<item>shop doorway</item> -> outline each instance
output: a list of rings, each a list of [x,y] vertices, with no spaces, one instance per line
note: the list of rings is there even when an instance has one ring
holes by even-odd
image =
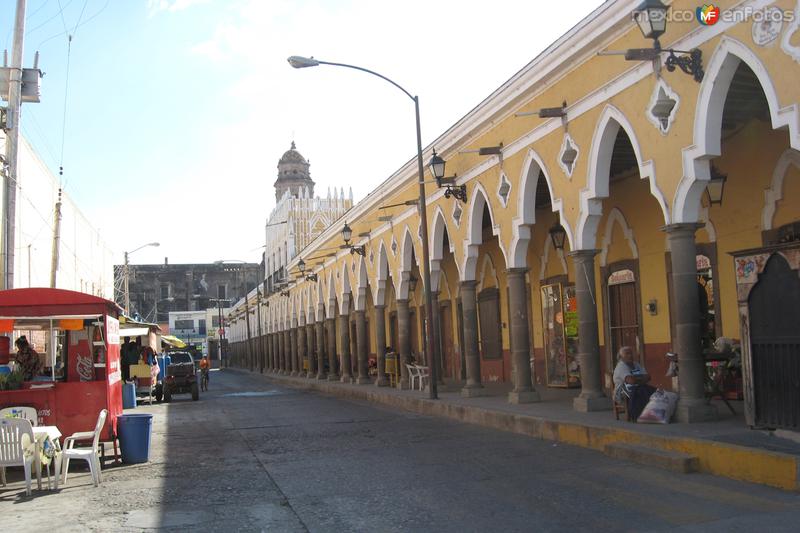
[[[608,279],[609,334],[610,344],[610,360],[614,361],[619,349],[623,346],[632,346],[637,354],[641,358],[641,345],[639,337],[639,310],[635,274],[631,269],[622,269],[612,272]]]
[[[796,312],[800,301],[800,278],[797,271],[793,271],[782,255],[777,253],[771,256],[749,296],[750,330],[753,376],[753,388],[755,408],[755,426],[796,430],[800,429],[800,334],[800,313]]]
[[[451,308],[448,302],[442,302],[439,307],[440,315],[440,319],[439,323],[441,346],[443,377],[457,378],[456,369],[457,367],[455,357],[453,338],[452,317]]]

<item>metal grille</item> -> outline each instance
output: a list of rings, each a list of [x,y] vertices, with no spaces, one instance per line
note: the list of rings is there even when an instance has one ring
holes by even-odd
[[[773,428],[800,429],[800,338],[769,342],[753,342],[752,347],[756,420],[757,425]]]

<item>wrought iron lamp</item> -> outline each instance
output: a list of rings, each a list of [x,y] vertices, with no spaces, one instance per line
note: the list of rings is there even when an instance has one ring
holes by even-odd
[[[352,237],[352,230],[345,220],[345,224],[341,232],[343,239],[345,243],[345,247],[349,247],[351,255],[354,254],[358,254],[365,257],[365,245],[357,246],[351,245],[350,241]]]
[[[566,232],[562,226],[558,222],[549,229],[549,233],[553,243],[555,249],[559,250],[563,250],[566,236]]]
[[[466,185],[455,185],[456,176],[445,177],[445,161],[434,150],[433,155],[429,163],[429,168],[432,175],[436,181],[438,187],[446,186],[444,196],[449,199],[451,196],[466,203],[467,199],[467,190]]]
[[[702,52],[698,49],[693,49],[688,51],[671,49],[662,49],[659,39],[666,31],[668,7],[659,0],[645,0],[633,11],[632,16],[639,27],[644,37],[653,40],[653,48],[641,48],[629,49],[624,52],[624,59],[634,61],[651,61],[659,58],[661,53],[668,53],[665,63],[666,68],[670,73],[679,68],[687,74],[692,75],[695,81],[701,82],[704,75],[702,63]]]
[[[304,274],[306,265],[302,258],[298,261],[298,269],[305,280],[310,281],[317,282],[318,280],[317,276],[314,272],[307,275]]]

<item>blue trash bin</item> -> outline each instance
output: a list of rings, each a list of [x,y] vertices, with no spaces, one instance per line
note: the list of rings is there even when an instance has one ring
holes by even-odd
[[[137,408],[136,389],[135,385],[132,381],[131,383],[123,383],[122,397],[123,401],[123,409]]]
[[[117,417],[119,439],[123,463],[131,464],[138,463],[145,463],[149,461],[149,457],[152,427],[153,414],[124,414]]]

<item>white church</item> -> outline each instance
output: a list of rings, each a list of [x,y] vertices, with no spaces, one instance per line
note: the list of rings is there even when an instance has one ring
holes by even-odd
[[[266,287],[267,292],[274,292],[282,280],[286,279],[286,265],[317,236],[353,206],[352,188],[345,199],[344,188],[329,190],[326,198],[314,197],[315,182],[311,179],[309,170],[310,164],[296,149],[295,143],[292,141],[290,149],[283,154],[278,163],[278,177],[274,185],[276,193],[276,206],[268,217],[265,229],[266,236],[264,260]]]

